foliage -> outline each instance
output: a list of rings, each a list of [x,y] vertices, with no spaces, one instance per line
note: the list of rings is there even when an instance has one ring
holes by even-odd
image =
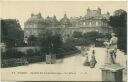
[[[59,47],[56,53],[57,55],[56,54],[57,58],[64,58],[65,56],[69,56],[74,54],[80,52],[74,45],[68,43],[64,43],[61,47],[60,49]]]
[[[121,9],[115,11],[113,16],[110,17],[110,22],[109,23],[113,28],[113,29],[116,34],[118,38],[118,48],[126,52],[127,50],[127,12]]]
[[[87,32],[89,33],[84,33],[83,37],[85,38],[87,43],[90,44],[92,44],[96,42],[97,40],[95,39],[99,38],[103,38],[105,36],[103,34],[96,32]]]
[[[40,40],[39,40],[41,48],[42,46],[42,51],[48,54],[50,53],[54,53],[53,54],[57,52],[57,49],[61,47],[62,43],[63,44],[61,35],[57,33],[53,34],[53,32],[49,30],[44,31],[46,32],[42,32],[42,34],[40,36]]]
[[[31,46],[36,46],[38,44],[37,41],[37,37],[36,37],[33,35],[32,35],[28,37],[28,45]]]
[[[25,52],[27,52],[26,57],[29,57],[34,56],[34,51],[31,49],[29,49]]]
[[[40,40],[39,40],[41,48],[42,46],[42,51],[41,49],[42,53],[49,54],[53,54],[62,55],[63,58],[64,53],[65,53],[77,50],[74,45],[73,45],[71,40],[73,40],[73,38],[69,38],[65,43],[62,41],[62,38],[60,34],[56,33],[54,33],[50,30],[46,30],[45,32],[44,30],[40,36]],[[62,54],[63,52],[63,56]]]
[[[37,38],[33,35],[32,35],[28,37],[28,41],[36,41]]]
[[[22,42],[23,40],[24,35],[23,31],[20,26],[19,21],[15,19],[2,19],[1,22],[1,41],[6,43],[7,45],[7,46],[11,47],[9,46],[14,46],[18,43],[20,42],[18,41]]]
[[[78,38],[83,36],[82,33],[82,32],[75,31],[74,33],[73,31],[73,36],[74,38]]]
[[[102,39],[105,40],[103,39],[108,38],[109,35],[107,34],[108,35],[104,35],[100,33],[93,31],[95,32],[90,32],[82,34],[82,32],[74,32],[73,36],[74,38],[74,40],[72,40],[72,44],[79,46],[83,45],[87,46],[91,44],[96,44],[96,46],[103,46],[102,42],[103,44],[103,41],[100,41],[96,39]],[[71,40],[70,39],[70,41],[71,41]]]
[[[1,55],[2,59],[6,59],[15,58],[20,58],[25,56],[25,54],[21,52],[16,50],[17,49],[8,49],[6,52]]]

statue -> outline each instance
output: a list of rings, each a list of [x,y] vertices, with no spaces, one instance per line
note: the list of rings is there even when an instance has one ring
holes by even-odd
[[[109,42],[104,42],[105,45],[107,49],[106,53],[107,52],[106,56],[105,60],[106,58],[106,62],[104,63],[109,64],[115,64],[116,62],[116,57],[117,47],[117,43],[118,39],[115,35],[115,33],[112,33],[111,36],[112,36]]]

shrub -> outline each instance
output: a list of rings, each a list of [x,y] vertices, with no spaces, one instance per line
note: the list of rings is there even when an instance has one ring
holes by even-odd
[[[17,49],[8,49],[6,52],[1,55],[2,57],[2,59],[6,59],[15,58],[20,58],[25,56],[25,54],[21,52],[16,50]]]

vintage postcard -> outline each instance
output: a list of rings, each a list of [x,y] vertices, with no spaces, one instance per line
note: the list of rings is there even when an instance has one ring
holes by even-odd
[[[0,45],[1,51],[1,81],[95,81],[103,81],[110,82],[108,81],[121,82],[127,80],[127,2],[125,1],[1,1],[0,5],[1,31],[1,41]]]

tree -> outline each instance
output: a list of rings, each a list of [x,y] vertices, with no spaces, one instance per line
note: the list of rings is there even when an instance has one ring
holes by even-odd
[[[84,33],[83,36],[85,40],[85,45],[94,44],[97,46],[102,46],[103,44],[103,42],[101,41],[97,41],[98,38],[104,38],[104,35],[101,33],[97,33],[99,32],[91,31],[93,32]]]
[[[56,33],[54,35],[51,30],[48,30],[44,29],[47,31],[42,32],[42,34],[40,36],[40,41],[39,39],[40,45],[42,48],[43,52],[47,53],[45,54],[51,54],[49,53],[55,54],[56,53],[58,48],[60,48],[62,44],[63,44],[61,35]]]
[[[113,29],[116,34],[118,38],[118,48],[126,52],[127,50],[127,12],[121,9],[115,11],[113,16],[110,17],[110,22],[109,23],[113,28]]]
[[[12,49],[8,49],[5,53],[6,54],[1,55],[2,59],[6,59],[15,58],[21,58],[25,56],[26,55],[22,52],[16,50],[16,49],[10,48]]]
[[[1,41],[7,43],[5,44],[9,47],[12,47],[16,45],[18,42],[19,44],[19,40],[20,42],[23,41],[24,35],[23,30],[22,30],[18,20],[14,19],[2,19],[1,22]]]
[[[83,36],[82,33],[83,32],[75,31],[73,33],[73,37],[75,38],[79,38]]]
[[[28,38],[28,45],[31,46],[36,46],[38,44],[37,41],[37,37],[33,36],[35,35],[30,35]]]
[[[102,38],[104,36],[102,34],[94,31],[95,32],[92,32],[84,33],[83,37],[90,42],[93,43],[95,42],[97,38]]]
[[[26,57],[28,58],[34,56],[34,51],[32,49],[28,49],[27,52]]]
[[[32,35],[28,37],[28,41],[36,41],[37,38],[33,35]]]

